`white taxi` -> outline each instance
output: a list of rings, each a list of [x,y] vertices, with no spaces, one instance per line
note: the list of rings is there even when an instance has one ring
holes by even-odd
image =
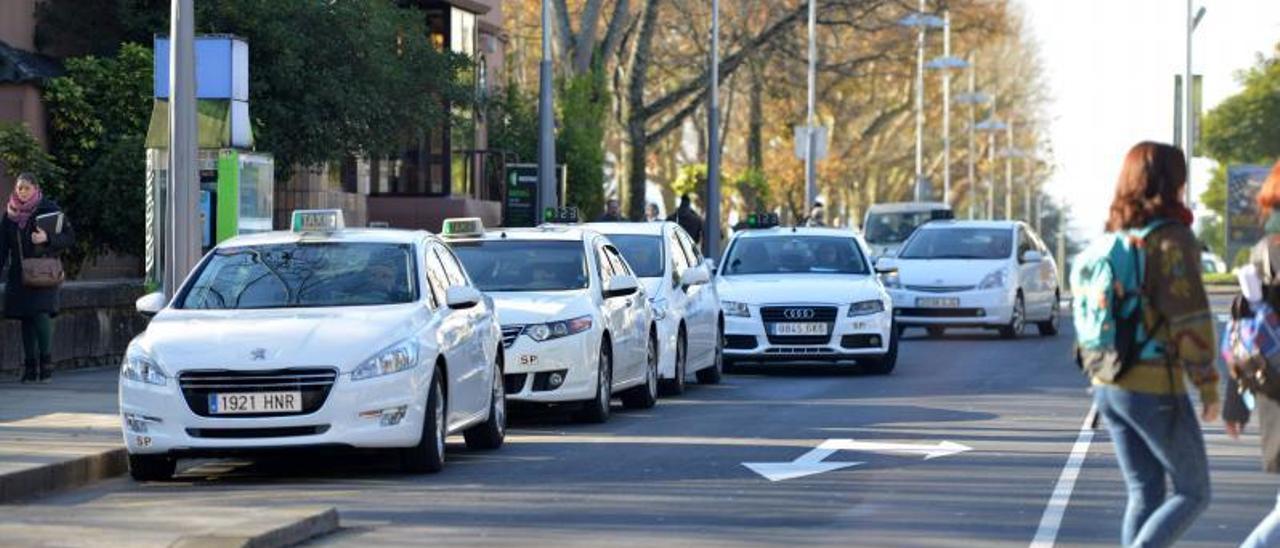
[[[540,227],[485,230],[478,218],[445,220],[443,235],[470,273],[477,287],[495,300],[507,358],[506,379],[507,398],[513,401],[553,404],[567,403],[582,404],[577,417],[584,422],[607,422],[613,395],[618,393],[627,408],[651,408],[658,398],[657,359],[657,334],[648,300],[634,273],[617,248],[598,232],[577,226],[547,224]]]
[[[741,364],[802,363],[858,364],[883,375],[891,372],[897,363],[898,339],[893,323],[892,302],[869,261],[867,246],[853,231],[828,228],[777,228],[775,215],[749,215],[748,224],[755,227],[737,232],[729,243],[715,280],[725,319],[724,363],[727,369]]]
[[[714,384],[721,381],[723,320],[715,287],[710,281],[712,261],[704,259],[698,247],[687,233],[674,222],[654,223],[593,223],[588,226],[606,235],[636,272],[650,299],[657,326],[660,353],[659,371],[666,394],[677,395],[685,391],[686,372],[694,372],[699,383]]]
[[[266,450],[329,447],[398,449],[404,469],[413,472],[435,472],[444,465],[446,435],[462,431],[469,449],[494,449],[504,442],[506,409],[503,389],[501,336],[491,300],[475,289],[454,254],[436,237],[421,231],[343,229],[340,211],[295,211],[292,230],[236,237],[219,244],[200,263],[168,304],[160,293],[138,299],[139,312],[154,316],[146,330],[130,343],[121,371],[119,402],[131,475],[141,481],[172,477],[178,457],[218,456]]]

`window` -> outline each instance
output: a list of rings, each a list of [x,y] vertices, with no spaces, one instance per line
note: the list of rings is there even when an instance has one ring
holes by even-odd
[[[437,253],[442,264],[450,287],[466,286],[467,282],[465,274],[453,254],[446,249],[437,247],[435,251]]]
[[[634,276],[628,264],[614,247],[610,246],[606,246],[604,249],[606,254],[609,258],[610,264],[615,275],[627,275]]]
[[[902,259],[1004,259],[1010,256],[1013,246],[1013,231],[1003,228],[934,228],[919,230],[905,245],[899,256]]]
[[[667,241],[668,254],[670,258],[672,277],[672,286],[676,287],[679,283],[678,279],[681,273],[685,269],[689,266],[688,258],[679,242],[678,238],[674,232],[666,237]]]
[[[585,251],[580,241],[481,240],[483,241],[453,242],[451,247],[477,289],[488,292],[558,291],[583,289],[588,287],[589,281]]]
[[[426,253],[427,268],[426,273],[436,307],[443,305],[446,301],[446,290],[449,285],[447,274],[437,255],[432,250]]]
[[[664,272],[663,258],[663,241],[661,236],[630,234],[613,234],[607,236],[633,269],[638,277],[647,278],[662,277]]]
[[[1021,261],[1023,256],[1026,252],[1037,250],[1028,230],[1024,228],[1019,228],[1017,231],[1019,241],[1017,255],[1019,261]]]
[[[852,237],[830,236],[776,236],[746,237],[737,239],[727,253],[724,275],[779,274],[787,273],[804,274],[815,274],[868,275],[870,271],[858,244]]]
[[[596,247],[596,256],[598,273],[601,280],[602,286],[612,279],[616,272],[608,258],[603,245],[597,242]]]
[[[694,244],[690,236],[683,230],[676,230],[675,232],[685,253],[690,266],[698,266],[702,264],[703,260],[700,250],[696,244]]]

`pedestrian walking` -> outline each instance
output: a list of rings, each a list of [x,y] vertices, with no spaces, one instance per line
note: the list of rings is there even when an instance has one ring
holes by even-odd
[[[61,251],[73,245],[74,235],[70,224],[65,218],[58,220],[60,209],[54,201],[44,196],[36,176],[29,173],[21,173],[7,203],[4,217],[0,221],[0,274],[8,267],[4,304],[4,317],[21,321],[24,359],[23,382],[48,381],[52,373],[51,343],[53,332],[52,319],[58,312],[59,286],[62,280],[62,270],[57,258]]]
[[[701,243],[701,238],[703,230],[703,218],[693,209],[690,195],[687,193],[681,196],[678,208],[668,219],[677,223],[692,237],[695,243]]]
[[[1109,379],[1092,376],[1096,409],[1105,418],[1128,489],[1128,502],[1122,525],[1123,546],[1169,546],[1174,544],[1206,507],[1210,498],[1210,485],[1204,439],[1183,378],[1188,376],[1200,393],[1200,419],[1212,423],[1220,415],[1219,379],[1215,366],[1214,324],[1202,280],[1199,245],[1190,227],[1193,215],[1181,200],[1188,175],[1183,152],[1169,145],[1146,142],[1133,146],[1124,160],[1107,223],[1108,233],[1129,232],[1145,257],[1145,267],[1140,267],[1142,325],[1148,336],[1137,342],[1136,361]],[[1172,493],[1166,494],[1166,477],[1172,484]]]
[[[660,213],[658,204],[652,202],[646,203],[645,212],[645,222],[660,222],[663,220]]]
[[[804,226],[813,227],[825,227],[825,211],[821,202],[814,202]]]
[[[610,199],[606,201],[606,207],[604,213],[598,218],[597,222],[621,222],[626,220],[621,213],[620,204],[617,199]]]
[[[1224,408],[1225,431],[1231,437],[1237,439],[1252,416],[1256,414],[1260,429],[1263,467],[1266,472],[1274,474],[1280,473],[1280,399],[1261,390],[1242,391],[1234,373],[1229,379]],[[1262,286],[1261,299],[1273,310],[1280,310],[1280,268],[1270,251],[1280,247],[1280,162],[1276,162],[1257,196],[1259,210],[1264,216],[1265,237],[1253,250],[1250,262],[1261,279],[1271,283]],[[1280,545],[1280,494],[1276,505],[1242,544],[1242,548],[1257,548]]]

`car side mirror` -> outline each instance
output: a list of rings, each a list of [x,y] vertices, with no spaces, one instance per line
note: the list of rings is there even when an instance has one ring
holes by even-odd
[[[707,284],[710,280],[710,275],[705,267],[700,266],[691,268],[685,270],[681,277],[681,284],[686,288],[693,286]]]
[[[446,289],[446,303],[449,308],[454,309],[466,309],[476,306],[480,301],[482,297],[480,292],[473,287],[467,286],[453,286]]]
[[[896,260],[888,257],[882,257],[875,262],[875,271],[880,274],[888,274],[897,273],[899,269]]]
[[[624,296],[632,295],[638,292],[639,286],[638,280],[634,276],[628,275],[618,275],[609,279],[605,284],[603,291],[603,295],[606,299]]]
[[[135,307],[138,312],[144,316],[149,318],[153,317],[163,310],[167,304],[167,300],[165,296],[162,292],[155,292],[142,296],[135,301]]]
[[[1037,263],[1043,261],[1044,257],[1040,252],[1033,250],[1028,250],[1022,254],[1021,259],[1022,263]]]

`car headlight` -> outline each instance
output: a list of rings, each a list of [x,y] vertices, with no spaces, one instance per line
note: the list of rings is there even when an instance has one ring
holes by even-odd
[[[884,312],[885,308],[883,302],[879,300],[870,300],[866,301],[856,302],[851,304],[846,317],[852,317],[876,314]]]
[[[168,377],[162,368],[152,359],[139,351],[130,349],[126,355],[121,368],[121,376],[125,379],[160,386],[166,385]]]
[[[726,316],[741,317],[750,317],[750,310],[748,304],[746,303],[730,301],[722,301],[721,305],[723,311]]]
[[[419,352],[418,345],[412,341],[405,341],[388,348],[355,368],[351,373],[352,380],[362,380],[392,374],[410,369],[418,365],[419,359]]]
[[[650,298],[649,301],[651,305],[651,309],[655,320],[662,320],[666,318],[668,302],[665,298]]]
[[[978,289],[992,289],[1005,287],[1008,271],[1007,267],[1002,267],[986,275],[978,286]]]
[[[892,272],[888,273],[880,274],[881,283],[887,288],[892,289],[901,289],[902,287],[900,276],[897,272]]]
[[[593,322],[589,314],[572,319],[525,326],[524,333],[534,340],[540,342],[565,337],[586,331],[592,328]]]

